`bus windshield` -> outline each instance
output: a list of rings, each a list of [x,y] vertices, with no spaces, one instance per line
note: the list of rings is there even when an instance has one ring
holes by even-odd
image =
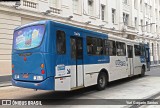
[[[14,32],[14,37],[13,41],[14,49],[19,50],[24,50],[33,48],[37,47],[41,44],[43,37],[45,29],[45,25],[35,25],[33,26],[29,26],[18,30]]]

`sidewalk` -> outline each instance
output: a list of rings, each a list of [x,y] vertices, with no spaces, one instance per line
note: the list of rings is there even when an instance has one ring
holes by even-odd
[[[150,65],[151,68],[156,67],[160,67],[160,64],[156,64],[154,65]]]
[[[12,86],[12,85],[11,81],[8,81],[4,82],[0,82],[0,87]]]
[[[11,75],[6,75],[8,76],[0,76],[0,87],[11,86],[12,85],[11,82]]]

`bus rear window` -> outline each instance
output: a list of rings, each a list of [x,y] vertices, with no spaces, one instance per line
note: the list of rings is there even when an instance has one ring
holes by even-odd
[[[34,26],[29,26],[21,29],[14,32],[14,39],[13,41],[14,49],[18,50],[22,50],[29,49],[37,47],[41,44],[43,38],[45,27],[45,25],[36,25]]]

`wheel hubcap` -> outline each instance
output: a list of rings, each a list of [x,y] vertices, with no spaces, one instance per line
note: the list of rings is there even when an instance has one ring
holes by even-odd
[[[99,83],[101,87],[105,86],[105,79],[106,78],[102,77],[99,79]]]

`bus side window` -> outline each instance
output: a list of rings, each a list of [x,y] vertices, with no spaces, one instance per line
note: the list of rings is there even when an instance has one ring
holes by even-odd
[[[76,58],[76,40],[73,38],[70,39],[71,49],[71,58],[77,59]]]
[[[87,40],[87,53],[90,55],[103,55],[103,42],[101,38],[89,37],[88,35]]]
[[[117,50],[117,56],[126,56],[126,47],[125,43],[120,42],[116,42]]]
[[[93,54],[93,49],[92,38],[91,37],[87,37],[87,52],[89,55]]]
[[[56,33],[56,39],[57,53],[60,54],[65,54],[66,52],[66,36],[64,31],[62,31],[58,30]]]
[[[101,38],[97,38],[97,50],[96,55],[103,55],[103,42]]]
[[[141,49],[139,45],[134,45],[134,48],[135,56],[140,56],[141,54]]]
[[[143,46],[141,46],[141,56],[145,56],[145,47]]]
[[[109,40],[107,42],[107,46],[109,50],[109,55],[112,56],[116,56],[116,48],[115,41]]]
[[[109,51],[108,42],[105,38],[103,41],[103,54],[105,55],[109,55]]]

